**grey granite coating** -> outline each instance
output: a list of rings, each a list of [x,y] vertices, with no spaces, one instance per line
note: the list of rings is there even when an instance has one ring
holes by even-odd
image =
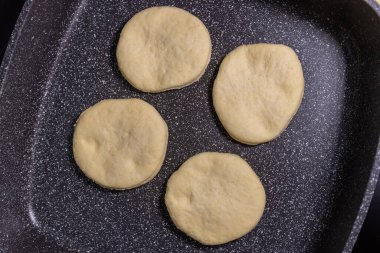
[[[376,72],[380,65],[380,16],[363,1],[324,1],[317,3],[301,1],[172,1],[168,0],[140,1],[45,1],[27,1],[0,70],[0,195],[0,249],[6,252],[313,252],[350,252],[362,224],[375,187],[380,166],[380,153],[377,149],[380,122],[380,73]],[[305,78],[305,93],[300,109],[284,133],[274,141],[256,146],[243,145],[231,139],[222,127],[216,116],[211,103],[211,87],[220,63],[224,56],[238,45],[252,43],[283,43],[293,48],[301,60]],[[267,194],[267,203],[263,218],[254,230],[239,240],[221,246],[209,247],[200,245],[175,228],[168,216],[163,200],[167,179],[188,157],[203,151],[233,152],[247,160],[261,179]],[[71,145],[74,123],[81,112],[102,99],[139,97],[155,106],[167,122],[170,134],[167,155],[161,170],[152,181],[136,189],[124,191],[105,190],[89,180],[82,174],[73,159]],[[131,87],[122,77],[117,68],[115,57],[115,48],[121,28],[135,13],[149,6],[168,5],[183,8],[199,17],[209,29],[213,47],[211,61],[203,77],[197,82],[185,88],[157,94],[143,93]]]

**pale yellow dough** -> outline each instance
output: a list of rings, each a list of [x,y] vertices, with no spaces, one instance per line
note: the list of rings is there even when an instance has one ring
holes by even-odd
[[[282,131],[286,128],[298,109],[302,100],[304,89],[304,78],[301,64],[296,54],[291,48],[284,45],[276,44],[254,44],[240,46],[229,53],[222,62],[213,87],[213,103],[217,114],[222,124],[231,137],[241,142],[253,145],[269,141],[279,136]]]
[[[238,156],[233,154],[210,152],[205,152],[194,156],[187,160],[169,179],[165,196],[165,201],[169,214],[175,225],[189,236],[203,244],[208,245],[214,245],[226,243],[241,237],[253,229],[259,221],[264,211],[266,199],[265,191],[259,179],[247,162]]]
[[[138,99],[108,99],[100,102],[82,112],[77,122],[74,133],[73,142],[73,153],[76,162],[85,175],[103,187],[114,189],[130,189],[141,185],[151,180],[157,174],[161,167],[166,153],[168,138],[168,129],[166,124],[158,112],[154,107],[142,100]]]
[[[210,60],[211,50],[211,40],[207,29],[203,23],[196,17],[185,10],[173,7],[153,7],[144,10],[133,16],[126,24],[121,33],[116,52],[117,60],[120,71],[128,82],[136,88],[142,91],[149,92],[161,92],[167,90],[180,88],[190,84],[198,80],[203,74]]]

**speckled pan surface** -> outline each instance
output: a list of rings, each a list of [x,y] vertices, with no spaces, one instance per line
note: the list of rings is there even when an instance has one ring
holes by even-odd
[[[358,234],[374,190],[380,166],[380,153],[377,149],[380,124],[380,31],[379,9],[373,1],[242,1],[158,1],[74,1],[43,0],[27,2],[17,24],[0,70],[0,252],[350,252]],[[290,46],[297,52],[304,68],[305,82],[305,95],[298,112],[285,132],[277,140],[255,147],[240,144],[230,139],[219,123],[211,104],[211,87],[222,57],[238,45],[258,42],[281,43]],[[188,157],[203,151],[216,151],[237,153],[247,160],[261,178],[267,194],[267,204],[263,218],[254,230],[239,240],[221,246],[211,247],[203,246],[190,239],[174,227],[168,216],[163,199],[167,179]],[[156,107],[168,124],[170,135],[167,156],[160,173],[149,183],[136,189],[119,192],[102,189],[84,176],[74,162],[71,147],[74,123],[82,111],[102,99],[140,97]],[[169,5],[184,8],[199,17],[209,29],[213,45],[211,61],[203,77],[197,83],[182,89],[156,94],[146,94],[133,89],[122,77],[116,66],[115,49],[119,33],[125,22],[141,9],[158,5]]]

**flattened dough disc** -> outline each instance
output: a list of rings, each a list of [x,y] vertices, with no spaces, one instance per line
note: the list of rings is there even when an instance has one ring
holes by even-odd
[[[211,40],[207,29],[203,23],[196,17],[185,10],[173,7],[153,7],[144,10],[138,13],[130,19],[124,27],[121,33],[116,52],[118,65],[121,72],[131,85],[140,90],[147,92],[157,92],[184,87],[198,80],[203,74],[209,62],[211,53]]]
[[[194,156],[187,160],[177,171],[173,173],[168,182],[165,197],[165,201],[169,214],[175,225],[189,236],[205,245],[214,245],[226,243],[241,237],[246,234],[256,226],[260,219],[264,210],[266,199],[264,189],[259,179],[246,161],[236,155],[227,153],[205,152]]]
[[[100,102],[82,112],[77,122],[74,133],[73,142],[73,150],[75,161],[83,172],[91,179],[103,187],[114,189],[127,189],[139,186],[151,180],[158,172],[163,162],[166,152],[168,137],[168,129],[166,123],[154,107],[142,100],[138,99],[108,99]]]
[[[301,64],[295,52],[290,48],[284,45],[268,44],[253,44],[240,46],[229,53],[222,62],[213,86],[213,103],[217,114],[222,124],[231,137],[241,142],[253,145],[269,141],[277,137],[286,128],[298,109],[302,99],[304,90],[304,78]]]

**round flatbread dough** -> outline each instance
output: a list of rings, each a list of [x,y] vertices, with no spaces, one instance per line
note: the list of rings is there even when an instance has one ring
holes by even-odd
[[[214,245],[226,243],[241,237],[253,229],[259,221],[263,213],[266,201],[265,191],[259,179],[247,162],[238,156],[233,154],[210,152],[205,152],[194,156],[187,160],[170,178],[167,184],[167,188],[165,197],[165,201],[169,214],[175,225],[189,236],[203,244],[208,245]]]
[[[217,114],[222,124],[231,137],[243,143],[253,145],[269,141],[279,136],[282,131],[286,128],[297,111],[300,105],[303,96],[304,88],[304,78],[301,64],[295,52],[290,48],[284,45],[268,44],[241,45],[228,54],[222,62],[213,87],[213,103]]]
[[[100,102],[82,112],[77,122],[74,133],[73,142],[73,151],[75,160],[78,165],[85,175],[103,187],[114,189],[130,189],[141,185],[151,180],[157,174],[161,167],[166,153],[168,138],[168,128],[165,122],[154,107],[142,100],[138,99],[108,99]]]
[[[153,7],[144,10],[138,13],[131,18],[124,27],[121,33],[119,41],[117,46],[116,55],[119,68],[122,74],[129,83],[139,90],[147,92],[157,92],[184,87],[198,80],[203,74],[210,60],[211,50],[211,40],[207,29],[203,23],[196,17],[185,10],[173,7]]]

